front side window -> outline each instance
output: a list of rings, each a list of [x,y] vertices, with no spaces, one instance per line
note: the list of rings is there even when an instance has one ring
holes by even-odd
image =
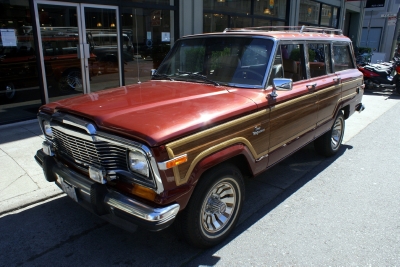
[[[334,70],[335,72],[344,70],[354,68],[354,64],[352,58],[352,54],[351,54],[349,45],[345,44],[334,44],[333,47],[333,64]]]
[[[187,80],[199,82],[210,82],[224,85],[244,87],[249,86],[254,88],[263,86],[265,74],[273,46],[273,41],[269,39],[242,37],[209,37],[207,38],[200,38],[184,39],[177,42],[169,55],[160,66],[154,79],[160,79]]]

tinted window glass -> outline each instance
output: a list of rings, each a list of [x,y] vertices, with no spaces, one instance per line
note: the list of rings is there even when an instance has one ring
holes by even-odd
[[[157,71],[158,75],[166,75],[175,80],[194,80],[201,81],[200,77],[192,74],[200,74],[208,79],[222,84],[233,85],[247,85],[262,86],[264,79],[267,66],[273,45],[273,40],[243,37],[245,38],[231,37],[215,37],[211,38],[204,38],[186,39],[179,41],[166,59]]]
[[[309,60],[310,72],[311,78],[320,76],[325,75],[326,75],[327,71],[326,65],[325,62],[325,46],[322,44],[309,44]]]
[[[354,64],[353,63],[349,45],[342,45],[334,44],[333,47],[333,63],[334,71],[338,71],[345,70],[350,68],[354,68]]]

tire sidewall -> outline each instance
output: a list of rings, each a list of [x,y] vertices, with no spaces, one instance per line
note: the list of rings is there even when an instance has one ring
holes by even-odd
[[[331,146],[332,154],[336,153],[339,149],[342,143],[344,135],[345,129],[344,117],[342,113],[339,113],[335,120],[331,130],[330,129],[330,133],[331,139],[333,134],[334,128],[335,126],[337,121],[340,120],[341,122],[341,134],[339,142],[338,140],[338,145],[335,147],[334,148],[331,140]]]
[[[243,178],[239,170],[234,166],[229,164],[225,164],[209,170],[201,177],[189,202],[182,214],[179,222],[184,238],[192,245],[200,248],[204,248],[213,246],[219,243],[227,237],[234,228],[240,215],[244,199],[244,187]],[[213,187],[222,181],[228,181],[235,188],[237,196],[235,203],[235,209],[228,223],[218,232],[212,235],[208,234],[203,227],[202,221],[203,205],[206,199]]]
[[[198,220],[199,226],[200,231],[201,229],[201,234],[203,238],[212,240],[217,239],[224,237],[227,233],[231,231],[233,227],[232,226],[236,221],[241,208],[242,198],[242,193],[238,181],[234,178],[227,175],[218,179],[213,183],[209,186],[208,190],[204,192],[203,198],[203,202],[201,204],[199,216]],[[204,227],[202,214],[204,209],[207,202],[208,197],[211,192],[210,191],[218,184],[222,183],[225,182],[229,183],[233,188],[235,192],[236,196],[234,211],[228,222],[223,226],[221,230],[215,233],[211,233],[207,231]]]

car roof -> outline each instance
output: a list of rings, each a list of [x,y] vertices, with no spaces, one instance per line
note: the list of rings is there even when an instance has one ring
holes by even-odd
[[[213,33],[209,33],[185,36],[184,38],[196,37],[223,36],[259,36],[268,37],[283,41],[297,41],[301,40],[312,41],[325,41],[329,40],[336,41],[341,41],[350,42],[351,40],[347,37],[342,34],[342,30],[338,29],[323,27],[295,26],[267,26],[265,27],[258,27],[236,28],[226,28],[223,32]]]

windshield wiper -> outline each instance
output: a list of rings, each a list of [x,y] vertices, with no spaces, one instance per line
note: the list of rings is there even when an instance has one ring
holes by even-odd
[[[174,79],[173,79],[169,76],[165,74],[160,74],[156,73],[152,75],[152,79],[162,79],[160,80],[165,79],[167,79],[171,81],[174,81]]]
[[[180,74],[185,74],[207,82],[214,84],[215,86],[219,86],[220,85],[219,83],[214,81],[210,79],[205,76],[198,73],[188,72],[182,71],[177,72]]]

